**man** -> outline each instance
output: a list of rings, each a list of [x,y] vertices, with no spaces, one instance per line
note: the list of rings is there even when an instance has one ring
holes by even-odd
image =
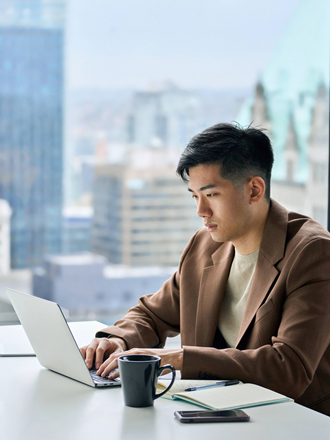
[[[181,372],[182,378],[216,378],[235,379],[260,385],[294,398],[297,402],[329,415],[330,409],[330,234],[310,218],[286,210],[270,197],[270,183],[273,155],[269,139],[262,131],[252,128],[245,129],[229,124],[219,124],[208,129],[193,138],[182,154],[177,170],[178,174],[189,183],[188,188],[196,202],[198,215],[203,218],[205,226],[194,235],[184,251],[177,271],[161,288],[157,293],[140,298],[139,303],[120,321],[98,333],[90,345],[80,349],[90,369],[94,360],[101,376],[117,377],[118,372],[111,373],[117,366],[117,359],[123,352],[156,354],[162,357],[162,364],[170,363]],[[166,338],[181,333],[182,349],[163,349]]]

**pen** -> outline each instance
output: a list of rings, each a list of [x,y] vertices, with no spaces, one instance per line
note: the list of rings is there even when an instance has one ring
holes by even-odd
[[[224,381],[218,382],[211,384],[199,386],[188,388],[184,390],[186,391],[194,391],[198,390],[203,389],[214,387],[226,386],[238,384],[240,382],[237,380],[230,380],[228,381]]]

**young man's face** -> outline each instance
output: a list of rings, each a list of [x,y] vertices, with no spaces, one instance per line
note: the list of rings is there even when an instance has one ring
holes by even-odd
[[[249,187],[247,183],[238,187],[234,187],[230,180],[224,179],[220,176],[220,167],[217,163],[210,165],[200,165],[189,169],[189,190],[196,201],[197,209],[197,215],[203,218],[205,226],[210,233],[213,240],[217,242],[231,242],[236,246],[243,243],[247,240],[253,228],[253,224],[250,206]]]

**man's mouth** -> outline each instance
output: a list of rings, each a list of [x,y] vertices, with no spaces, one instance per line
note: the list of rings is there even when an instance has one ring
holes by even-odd
[[[208,232],[212,232],[213,231],[217,228],[217,225],[215,224],[210,224],[206,223],[204,224]]]

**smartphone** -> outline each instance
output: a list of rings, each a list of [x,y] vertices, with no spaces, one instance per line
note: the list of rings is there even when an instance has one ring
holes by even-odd
[[[201,410],[197,411],[178,411],[174,412],[175,417],[182,423],[191,423],[214,422],[246,422],[250,420],[250,418],[244,411],[240,410]]]

